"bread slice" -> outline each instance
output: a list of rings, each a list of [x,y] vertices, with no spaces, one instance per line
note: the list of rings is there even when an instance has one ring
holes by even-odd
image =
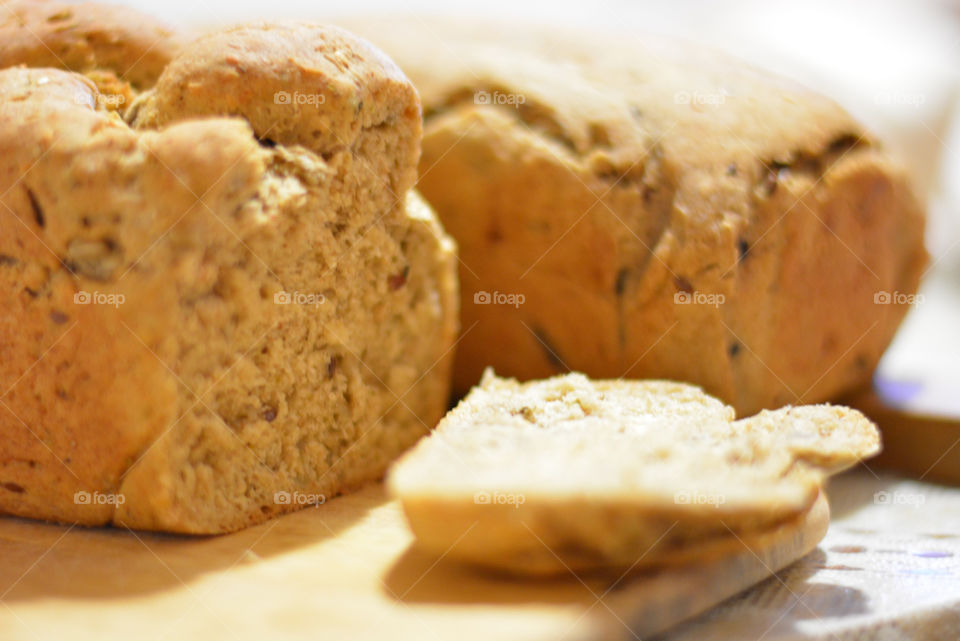
[[[739,537],[763,531],[799,519],[813,505],[825,476],[880,451],[879,431],[855,410],[825,405],[785,408],[734,421],[734,410],[692,385],[663,381],[591,381],[579,373],[525,383],[498,378],[488,369],[481,384],[441,421],[438,429],[393,466],[389,476],[390,489],[400,500],[420,545],[439,555],[517,572],[545,573],[672,562],[709,549],[724,550]]]
[[[419,149],[420,109],[416,91],[399,70],[375,48],[341,30],[317,25],[257,24],[212,34],[187,47],[128,111],[129,123],[101,106],[95,86],[84,76],[57,70],[16,68],[0,71],[0,311],[0,512],[67,522],[203,534],[232,531],[381,478],[391,461],[435,425],[447,408],[451,349],[457,329],[455,247],[412,188]]]

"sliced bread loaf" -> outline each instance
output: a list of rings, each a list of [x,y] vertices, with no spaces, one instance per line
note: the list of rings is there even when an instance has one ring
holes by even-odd
[[[131,125],[102,106],[96,86],[84,76],[59,70],[15,68],[0,71],[0,326],[0,512],[89,525],[106,524],[189,533],[224,533],[321,500],[383,475],[390,461],[431,428],[446,410],[457,315],[454,246],[412,188],[419,151],[420,107],[416,92],[398,68],[369,44],[339,29],[315,25],[259,24],[212,34],[187,47],[128,111]]]
[[[538,573],[662,563],[704,552],[701,548],[724,549],[731,538],[761,532],[798,519],[813,505],[824,477],[880,450],[877,428],[855,410],[824,405],[785,408],[734,421],[734,410],[691,385],[662,381],[591,381],[579,373],[526,383],[496,377],[488,370],[481,384],[442,420],[436,431],[396,463],[389,476],[390,489],[400,499],[420,545],[437,554],[513,571]]]

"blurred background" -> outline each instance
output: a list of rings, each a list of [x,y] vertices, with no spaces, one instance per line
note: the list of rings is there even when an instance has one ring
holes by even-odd
[[[880,367],[881,378],[912,384],[917,391],[909,401],[913,409],[960,416],[960,84],[960,0],[732,0],[720,3],[703,0],[638,1],[620,0],[583,0],[458,2],[454,0],[357,0],[337,5],[304,0],[277,0],[267,3],[244,0],[169,0],[163,4],[145,0],[125,0],[129,4],[180,26],[200,28],[258,18],[335,19],[372,13],[436,15],[517,21],[610,30],[635,38],[647,33],[669,35],[726,51],[755,65],[790,77],[837,100],[876,133],[905,163],[929,206],[927,241],[932,263],[918,301]]]

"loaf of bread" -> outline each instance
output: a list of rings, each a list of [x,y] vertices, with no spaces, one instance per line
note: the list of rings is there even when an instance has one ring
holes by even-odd
[[[79,73],[22,67],[0,70],[0,512],[72,523],[113,525],[185,533],[225,533],[319,501],[383,475],[390,461],[426,433],[446,411],[452,347],[457,332],[456,248],[413,190],[421,136],[421,109],[414,87],[385,55],[347,31],[318,25],[257,24],[211,34],[183,49],[163,70],[153,87],[125,109],[129,123],[103,105],[94,82]],[[148,72],[138,88],[153,84]]]
[[[396,463],[388,478],[392,492],[399,498],[420,547],[437,555],[517,573],[543,574],[667,564],[726,551],[743,538],[797,521],[813,506],[825,477],[879,451],[879,435],[874,425],[854,410],[831,405],[788,407],[735,421],[733,409],[691,385],[662,381],[592,381],[577,373],[525,383],[495,377],[489,370],[482,382],[442,420],[437,429]]]
[[[873,137],[831,100],[689,44],[545,32],[521,26],[392,19],[344,21],[383,47],[415,82],[424,103],[425,134],[418,187],[460,245],[463,338],[456,353],[455,386],[462,393],[478,380],[485,365],[526,380],[573,369],[597,377],[666,378],[697,383],[747,416],[763,408],[828,400],[867,382],[908,307],[905,294],[914,293],[926,261],[923,239],[924,213],[903,173]]]

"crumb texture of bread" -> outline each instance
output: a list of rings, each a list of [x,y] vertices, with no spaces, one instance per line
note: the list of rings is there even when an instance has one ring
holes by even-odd
[[[396,463],[388,477],[392,493],[399,498],[420,546],[439,555],[516,572],[542,574],[582,569],[670,563],[689,556],[697,546],[716,547],[735,536],[747,536],[796,521],[813,506],[825,476],[879,452],[878,429],[855,410],[827,405],[787,407],[734,421],[734,409],[689,384],[660,381],[592,381],[579,373],[524,383],[496,377],[488,370],[481,383],[443,419],[437,429]]]
[[[690,44],[641,37],[627,44],[614,37],[505,25],[462,24],[390,18],[343,21],[384,48],[413,80],[424,102],[424,141],[419,188],[461,248],[462,326],[470,329],[458,346],[454,385],[462,394],[492,365],[502,374],[532,380],[574,369],[598,378],[663,378],[693,382],[734,406],[742,417],[786,405],[829,401],[867,382],[909,306],[886,295],[915,292],[928,259],[923,244],[924,212],[904,173],[870,134],[833,102],[803,88]],[[495,293],[524,300],[520,305],[486,302]]]
[[[0,494],[0,512],[67,522],[201,534],[233,531],[381,477],[392,460],[435,425],[447,407],[453,343],[458,331],[455,245],[411,186],[417,162],[420,106],[416,92],[392,63],[368,44],[334,27],[260,24],[208,36],[183,50],[127,113],[128,121],[98,106],[98,88],[89,77],[53,69],[10,68],[0,74],[0,304]],[[274,94],[284,87],[324,95],[309,106],[276,103]],[[251,79],[231,85],[222,79],[232,70]],[[78,495],[123,498],[112,502],[77,501]],[[189,100],[168,97],[178,91],[191,91]],[[201,83],[203,64],[215,82]],[[295,85],[302,73],[316,83]]]

